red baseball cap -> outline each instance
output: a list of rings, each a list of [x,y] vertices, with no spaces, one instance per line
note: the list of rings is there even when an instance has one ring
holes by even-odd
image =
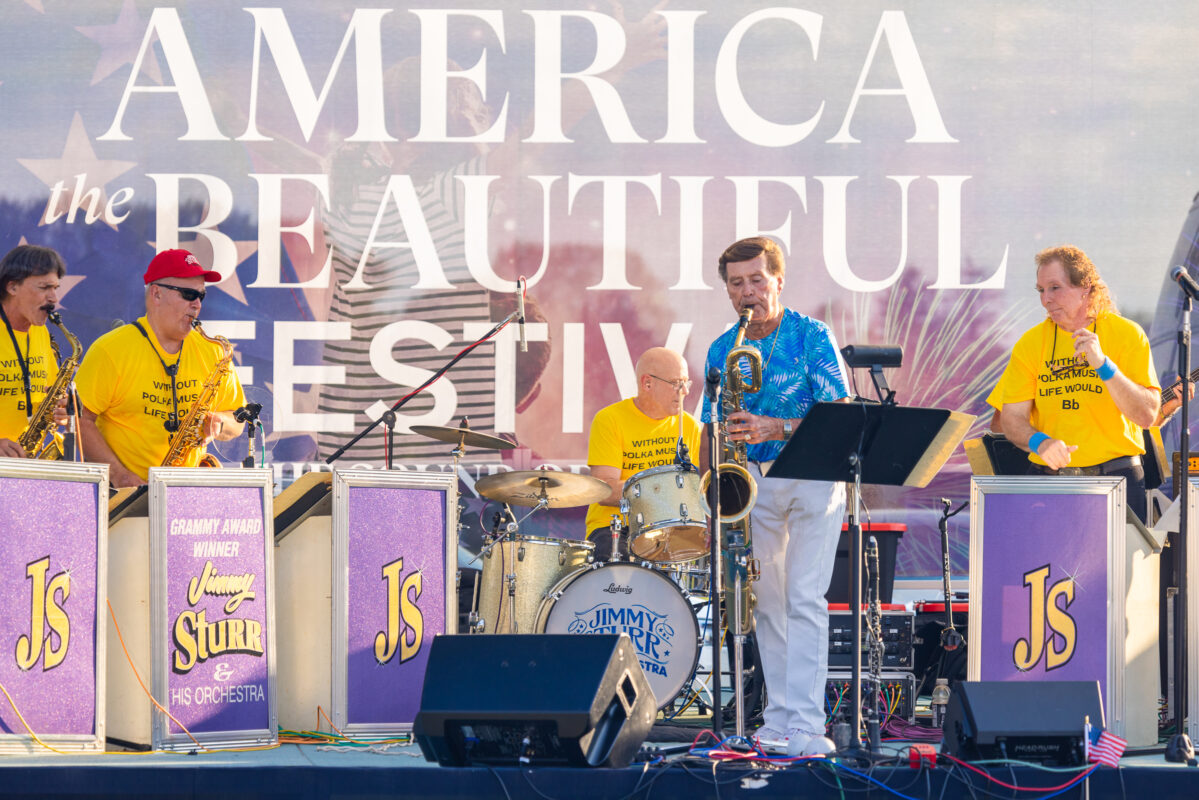
[[[201,276],[208,282],[218,282],[222,280],[222,275],[218,272],[205,269],[191,252],[183,249],[170,249],[158,253],[150,262],[144,276],[144,283],[149,284],[165,278],[183,278]]]

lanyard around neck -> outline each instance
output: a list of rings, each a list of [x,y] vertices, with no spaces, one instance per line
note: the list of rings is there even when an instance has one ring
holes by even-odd
[[[179,409],[176,378],[182,357],[182,346],[176,362],[168,366],[153,343],[146,331],[138,321],[134,321],[133,324],[145,339],[162,366],[164,371],[171,381],[172,401],[173,410],[169,418],[163,424],[168,433],[175,433],[179,426]]]
[[[22,357],[15,331],[6,313],[0,303],[0,316],[3,320],[12,342],[18,363],[21,371],[26,404],[25,405],[27,420],[31,418],[32,412],[31,381],[28,352],[31,347],[31,336],[27,330],[27,351],[26,356]]]

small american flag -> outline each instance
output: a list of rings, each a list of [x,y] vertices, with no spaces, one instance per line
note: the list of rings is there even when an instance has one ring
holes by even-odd
[[[1126,740],[1108,731],[1092,727],[1087,719],[1085,726],[1087,759],[1088,763],[1097,763],[1114,768],[1119,766],[1119,760],[1128,745]]]

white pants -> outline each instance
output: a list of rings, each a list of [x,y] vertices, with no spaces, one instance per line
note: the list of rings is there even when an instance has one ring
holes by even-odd
[[[768,700],[763,723],[782,732],[795,727],[813,734],[823,734],[825,719],[825,684],[828,667],[828,611],[825,596],[831,580],[837,544],[845,511],[846,497],[845,484],[756,477],[758,494],[751,516],[752,551],[760,563],[761,579],[753,586],[757,599],[755,624]]]

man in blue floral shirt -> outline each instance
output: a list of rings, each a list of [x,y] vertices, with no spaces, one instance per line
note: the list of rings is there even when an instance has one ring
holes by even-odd
[[[756,732],[761,745],[773,750],[808,755],[831,752],[834,746],[825,736],[825,682],[827,673],[828,611],[824,596],[830,584],[837,542],[845,510],[845,484],[764,477],[793,431],[814,403],[848,398],[847,376],[832,333],[825,324],[781,305],[785,266],[780,246],[767,237],[755,237],[735,242],[720,256],[719,271],[735,311],[753,310],[744,343],[760,351],[764,383],[760,392],[744,394],[743,409],[728,416],[727,433],[734,442],[746,442],[750,472],[757,484],[757,500],[750,517],[753,553],[760,563],[761,578],[753,587],[757,600],[755,627],[768,697],[763,726]],[[736,328],[727,331],[710,346],[706,365],[722,371],[736,336]],[[705,405],[703,422],[711,421]]]

